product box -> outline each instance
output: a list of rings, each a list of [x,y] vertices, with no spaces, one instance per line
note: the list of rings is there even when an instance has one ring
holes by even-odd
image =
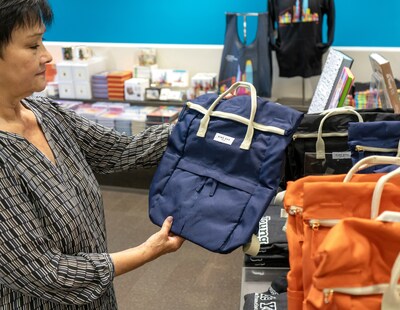
[[[150,87],[145,90],[145,96],[146,100],[158,100],[160,99],[161,89],[162,88],[156,87]]]
[[[106,64],[104,59],[100,57],[94,57],[92,58],[84,61],[76,62],[71,63],[72,68],[73,80],[77,82],[90,82],[91,76],[97,73],[102,72],[105,70]]]
[[[158,69],[157,63],[153,65],[143,66],[135,66],[133,70],[133,77],[138,78],[152,79],[151,78],[151,74],[152,70],[154,70]]]
[[[164,87],[187,87],[189,79],[189,74],[187,70],[170,69],[155,69],[151,71],[151,81],[153,85]]]
[[[59,97],[62,99],[75,99],[76,97],[75,93],[74,84],[72,81],[60,81],[59,84]]]
[[[176,69],[169,71],[167,77],[167,82],[173,87],[188,87],[189,81],[189,74],[187,70],[181,70]]]
[[[194,94],[195,97],[209,92],[213,92],[216,90],[217,84],[217,74],[215,73],[196,73],[191,79],[191,87],[193,88]]]
[[[125,99],[124,92],[124,82],[129,79],[132,78],[132,71],[122,70],[118,71],[113,71],[109,73],[107,77],[108,87],[108,93],[109,99],[114,100],[123,100]]]
[[[80,99],[92,99],[92,93],[91,86],[90,82],[78,81],[74,81],[74,84],[75,98]]]
[[[168,78],[171,74],[172,70],[170,69],[154,69],[152,70],[151,71],[151,83],[156,86],[164,87],[167,86],[171,86],[171,84],[168,80]]]
[[[126,100],[131,100],[144,101],[145,99],[145,91],[150,85],[149,81],[148,79],[140,78],[132,78],[128,80],[127,79],[124,83],[125,97]]]
[[[138,50],[138,61],[140,66],[148,66],[153,65],[157,63],[156,50],[157,49],[151,48],[142,48]]]

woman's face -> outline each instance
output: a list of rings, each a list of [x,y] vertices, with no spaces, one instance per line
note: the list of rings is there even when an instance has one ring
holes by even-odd
[[[46,87],[45,72],[45,64],[52,61],[52,57],[44,46],[42,41],[45,30],[45,25],[38,25],[32,28],[25,27],[21,27],[14,30],[10,41],[3,51],[3,56],[0,60],[0,90],[3,96],[5,91],[12,97],[25,97],[30,95],[34,92],[42,91]]]

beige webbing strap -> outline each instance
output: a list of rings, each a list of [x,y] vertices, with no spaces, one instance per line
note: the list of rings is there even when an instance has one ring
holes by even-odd
[[[197,134],[200,137],[204,137],[207,131],[208,125],[210,120],[210,116],[212,112],[222,99],[227,95],[231,93],[240,87],[246,87],[250,89],[251,105],[251,109],[249,121],[246,134],[244,139],[240,147],[242,149],[248,150],[250,147],[254,132],[254,125],[253,125],[256,112],[257,108],[257,96],[255,87],[251,83],[245,82],[236,82],[227,90],[220,95],[218,97],[212,104],[207,111],[201,120],[199,128]]]

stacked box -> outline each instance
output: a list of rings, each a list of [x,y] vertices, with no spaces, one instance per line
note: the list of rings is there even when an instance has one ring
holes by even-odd
[[[124,92],[124,82],[129,79],[132,78],[132,71],[113,71],[108,74],[107,78],[108,88],[108,98],[112,100],[125,100]]]
[[[93,75],[92,74],[91,81],[93,98],[103,99],[107,99],[108,97],[108,84],[107,80],[108,74],[107,70]]]
[[[59,62],[56,64],[57,76],[59,84],[59,97],[65,99],[92,99],[91,76],[96,73],[101,72],[105,70],[105,59],[98,57],[94,57],[86,61],[75,62],[67,61]]]

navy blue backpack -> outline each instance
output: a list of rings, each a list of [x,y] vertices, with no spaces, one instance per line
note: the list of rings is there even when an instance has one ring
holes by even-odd
[[[221,95],[211,94],[203,95],[186,104],[180,115],[177,123],[172,132],[165,152],[151,183],[149,194],[149,215],[152,222],[160,227],[167,216],[172,215],[174,219],[171,231],[176,234],[211,251],[219,253],[228,253],[249,242],[257,229],[261,218],[277,191],[281,176],[285,150],[304,114],[291,108],[257,97],[255,88],[251,83],[237,82]],[[226,95],[235,91],[240,87],[250,88],[251,95],[236,96],[225,100]]]

